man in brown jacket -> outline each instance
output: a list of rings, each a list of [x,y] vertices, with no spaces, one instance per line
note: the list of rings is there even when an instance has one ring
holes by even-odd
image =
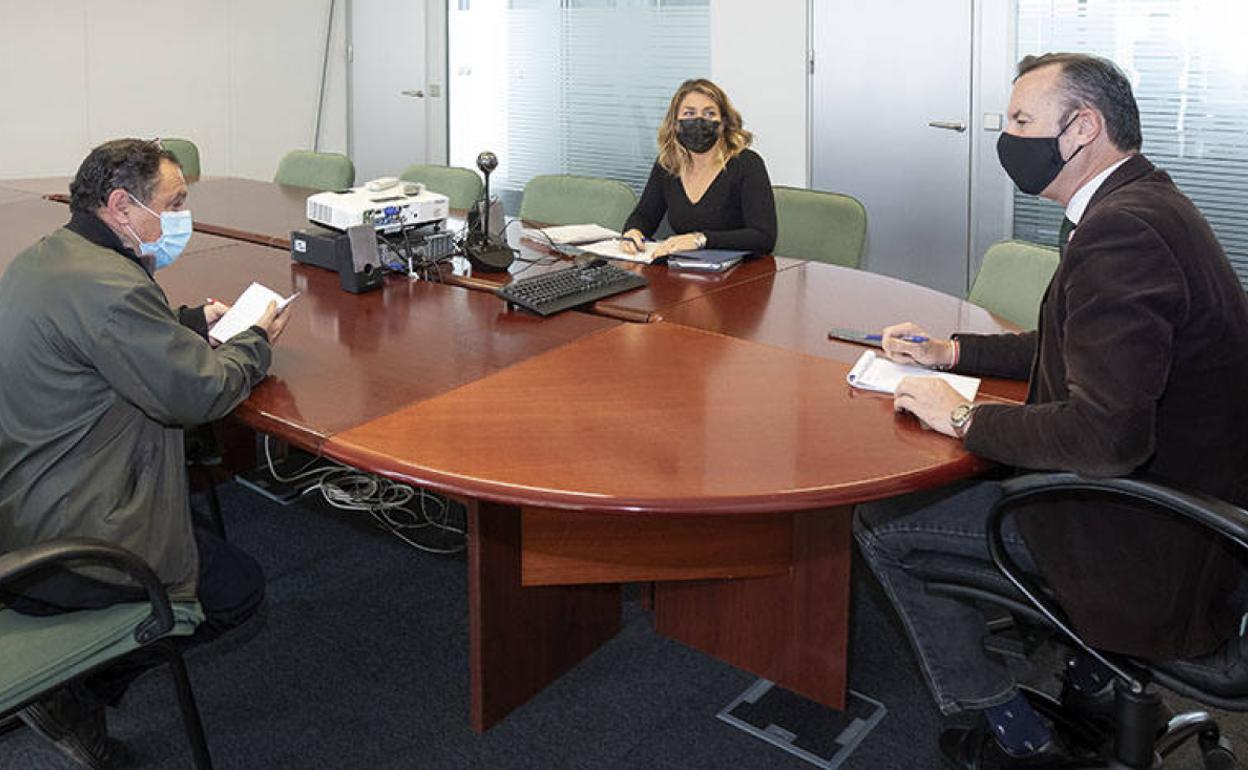
[[[1021,62],[998,149],[1002,165],[1021,190],[1059,202],[1067,210],[1060,241],[1061,261],[1041,305],[1038,332],[996,335],[955,335],[953,340],[904,341],[927,333],[908,322],[884,330],[884,350],[896,360],[966,373],[1030,380],[1026,405],[970,404],[937,377],[907,378],[897,388],[895,409],[915,415],[925,426],[961,440],[974,453],[1019,469],[1070,471],[1099,477],[1145,473],[1179,487],[1200,490],[1242,505],[1248,501],[1248,413],[1242,393],[1248,378],[1248,310],[1243,289],[1205,219],[1165,174],[1142,156],[1138,110],[1127,78],[1109,61],[1081,54],[1051,54]],[[1096,647],[1158,660],[1202,656],[1234,636],[1242,608],[1229,601],[1237,569],[1223,549],[1190,528],[1117,508],[1066,507],[1029,513],[1006,539],[1016,561],[1046,577],[1080,633]],[[941,748],[956,767],[1057,767],[1065,752],[1021,696],[1004,662],[983,650],[984,618],[974,605],[927,593],[908,568],[916,557],[950,553],[971,564],[980,559],[984,578],[1003,580],[989,562],[984,533],[987,513],[1001,492],[994,482],[982,481],[859,507],[854,528],[863,553],[901,616],[941,712],[982,711],[990,728],[946,730]],[[1068,669],[1063,698],[1091,711],[1111,698],[1109,675],[1089,660],[1076,659]]]
[[[127,548],[149,562],[175,600],[198,601],[205,616],[195,640],[209,639],[253,616],[264,598],[264,577],[256,561],[213,534],[191,524],[182,430],[226,416],[267,374],[273,342],[287,321],[273,305],[257,325],[215,348],[206,339],[207,328],[226,310],[220,305],[173,311],[152,273],[176,260],[191,233],[190,212],[182,210],[188,190],[175,157],[152,142],[128,139],[101,144],[85,158],[71,186],[71,222],[18,255],[0,278],[0,468],[0,551],[69,536],[99,538]],[[149,662],[139,657],[90,677],[82,688],[66,689],[22,711],[22,719],[82,765],[105,768],[116,764],[123,748],[105,734],[103,712]],[[45,614],[100,607],[142,597],[137,587],[114,584],[115,575],[61,571],[34,575],[3,600],[22,613]]]

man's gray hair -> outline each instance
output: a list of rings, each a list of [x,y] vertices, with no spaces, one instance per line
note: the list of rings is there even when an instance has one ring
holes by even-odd
[[[137,139],[119,139],[107,142],[93,149],[81,164],[70,186],[72,211],[80,213],[92,213],[105,205],[112,190],[122,188],[145,204],[150,202],[159,179],[160,164],[162,160],[169,160],[180,167],[177,158],[157,142]]]
[[[1065,96],[1064,115],[1084,107],[1092,107],[1103,115],[1110,140],[1121,151],[1138,151],[1142,143],[1139,113],[1130,82],[1122,71],[1109,59],[1081,53],[1047,53],[1041,56],[1027,56],[1019,62],[1017,78],[1037,69],[1051,65],[1060,65],[1063,80],[1062,87]]]

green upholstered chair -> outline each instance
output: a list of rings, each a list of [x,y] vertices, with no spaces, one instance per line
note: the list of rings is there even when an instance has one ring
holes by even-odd
[[[594,223],[619,231],[636,205],[636,197],[632,189],[620,182],[606,179],[568,175],[545,175],[532,178],[525,187],[520,208],[520,219],[552,225],[585,224]]]
[[[182,168],[184,177],[188,183],[196,181],[200,178],[201,173],[199,153],[196,145],[187,139],[162,138],[160,142],[161,146],[175,156]]]
[[[401,180],[422,183],[430,190],[448,196],[451,208],[466,209],[482,196],[483,181],[476,171],[467,168],[433,165],[416,164],[405,169],[400,176]]]
[[[778,238],[772,253],[779,255],[800,258],[855,268],[859,267],[866,235],[867,221],[865,208],[858,200],[848,195],[775,185],[774,192],[778,226]]]
[[[1024,241],[1006,240],[994,244],[987,250],[967,300],[1028,330],[1037,328],[1040,304],[1059,262],[1059,255],[1056,249]]]
[[[324,153],[299,150],[290,151],[281,161],[274,177],[275,183],[319,190],[333,190],[349,188],[355,183],[355,167],[348,157],[339,153]]]
[[[0,587],[54,564],[105,566],[126,574],[139,583],[147,595],[147,601],[43,617],[28,616],[0,606],[0,720],[10,717],[26,706],[75,679],[96,670],[138,648],[149,646],[162,652],[171,669],[196,768],[211,768],[211,760],[183,660],[171,637],[190,635],[204,618],[198,603],[171,603],[157,576],[145,562],[129,551],[98,539],[72,538],[38,544],[0,555]]]

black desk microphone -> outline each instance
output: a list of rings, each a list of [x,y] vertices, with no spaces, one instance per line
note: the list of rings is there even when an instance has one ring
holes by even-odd
[[[477,269],[487,272],[497,272],[506,271],[514,261],[514,251],[506,244],[505,240],[496,239],[490,232],[490,210],[492,206],[489,181],[491,172],[498,167],[498,157],[492,152],[486,151],[479,154],[477,161],[477,166],[484,176],[484,198],[478,202],[479,214],[477,221],[479,232],[473,229],[470,215],[470,230],[464,240],[463,251]]]

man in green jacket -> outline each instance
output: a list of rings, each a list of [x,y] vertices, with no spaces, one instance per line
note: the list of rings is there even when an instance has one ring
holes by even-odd
[[[234,409],[267,374],[273,343],[287,321],[273,305],[257,325],[214,348],[206,332],[227,308],[219,304],[173,311],[152,273],[176,260],[191,233],[190,212],[182,210],[188,191],[176,158],[152,142],[124,138],[97,147],[85,158],[71,186],[71,221],[18,255],[0,279],[0,465],[0,552],[68,536],[97,538],[120,545],[148,561],[176,601],[199,600],[206,618],[194,640],[212,639],[255,614],[264,599],[264,577],[258,564],[249,556],[191,522],[182,429],[221,418]],[[125,750],[104,730],[104,704],[117,703],[130,681],[148,665],[142,658],[119,665],[23,710],[24,721],[81,764],[91,767],[114,767]],[[49,614],[134,600],[142,594],[115,574],[64,571],[36,575],[2,599],[15,609],[31,614]]]

